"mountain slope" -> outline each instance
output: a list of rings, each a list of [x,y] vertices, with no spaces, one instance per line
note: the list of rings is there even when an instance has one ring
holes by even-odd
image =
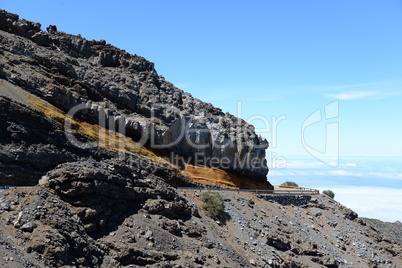
[[[402,223],[399,221],[393,222],[384,222],[380,220],[376,219],[368,218],[362,218],[367,224],[375,229],[372,229],[380,233],[385,237],[390,240],[394,240],[398,242],[400,244],[402,244]]]
[[[0,249],[3,256],[13,256],[14,261],[2,260],[6,265],[24,261],[29,262],[35,267],[61,266],[66,267],[127,267],[131,265],[154,267],[349,267],[401,267],[401,244],[391,241],[368,226],[351,211],[325,195],[307,196],[260,196],[243,192],[221,192],[226,208],[226,223],[217,222],[206,215],[198,190],[176,190],[165,182],[175,179],[169,172],[151,164],[148,170],[143,169],[137,174],[135,162],[118,161],[114,160],[74,162],[61,165],[42,179],[39,186],[7,190],[0,194],[1,205],[0,221],[3,227],[0,234],[0,243],[10,247]],[[28,267],[22,264],[14,267]]]
[[[48,32],[42,31],[39,24],[19,19],[17,15],[0,10],[0,28],[1,32],[0,47],[0,78],[23,90],[31,93],[46,101],[66,113],[74,111],[74,116],[82,120],[108,129],[115,130],[152,149],[161,152],[179,165],[183,162],[214,167],[216,160],[225,159],[225,165],[215,166],[253,180],[265,182],[268,169],[265,158],[265,150],[269,143],[263,138],[255,134],[254,127],[243,120],[226,113],[208,103],[203,102],[180,90],[157,74],[153,64],[145,59],[136,55],[132,55],[103,41],[89,41],[81,37],[58,32],[55,26],[48,27]]]
[[[199,191],[177,190],[178,186],[215,185],[236,188],[273,188],[266,179],[268,168],[264,157],[268,142],[255,134],[253,126],[176,88],[156,72],[152,63],[136,55],[131,55],[102,41],[88,41],[81,37],[58,32],[55,26],[48,27],[48,32],[41,31],[39,24],[19,19],[17,15],[0,10],[0,185],[18,185],[22,187],[0,190],[0,266],[5,267],[297,267],[402,267],[401,244],[390,240],[365,224],[354,212],[324,195],[306,196],[260,195],[244,192],[224,191],[220,193],[226,208],[224,222],[214,220],[207,215]],[[215,159],[225,163],[217,166]]]

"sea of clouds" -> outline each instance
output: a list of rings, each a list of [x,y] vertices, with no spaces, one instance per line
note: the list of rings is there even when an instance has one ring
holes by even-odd
[[[335,193],[335,200],[352,209],[358,213],[360,217],[376,218],[385,221],[393,222],[398,220],[402,222],[402,158],[394,157],[350,157],[340,158],[336,166],[335,164],[329,165],[314,158],[299,158],[295,157],[291,159],[286,159],[286,165],[276,165],[272,162],[268,177],[269,181],[275,185],[283,183],[285,181],[293,181],[297,183],[301,186],[319,189],[320,191],[330,189]]]

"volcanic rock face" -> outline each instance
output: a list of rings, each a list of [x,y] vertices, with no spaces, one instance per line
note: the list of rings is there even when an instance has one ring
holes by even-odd
[[[108,157],[112,157],[113,153],[100,148],[85,149],[81,149],[69,143],[64,132],[62,127],[48,119],[42,114],[25,105],[13,101],[7,98],[0,98],[0,180],[2,185],[33,185],[37,184],[39,178],[44,175],[58,164],[70,161],[76,161],[82,158],[86,158],[90,156],[96,159]],[[85,136],[80,135],[81,140],[88,141]]]
[[[188,161],[209,166],[213,160],[225,158],[227,164],[221,168],[264,181],[268,171],[265,158],[265,151],[269,142],[254,133],[254,127],[242,120],[226,113],[208,103],[203,102],[180,90],[157,74],[152,63],[139,56],[130,54],[108,44],[104,41],[89,41],[83,38],[56,31],[57,27],[48,27],[48,32],[41,31],[40,24],[18,19],[17,15],[0,10],[0,77],[44,99],[66,112],[80,104],[81,109],[77,115],[84,119],[111,129],[116,129],[153,148],[167,150],[184,157]]]

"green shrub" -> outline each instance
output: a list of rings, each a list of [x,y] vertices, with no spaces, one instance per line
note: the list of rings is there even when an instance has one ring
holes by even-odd
[[[324,190],[323,193],[324,194],[332,198],[333,200],[335,196],[335,195],[333,191],[329,190]]]
[[[297,183],[289,181],[287,181],[283,183],[282,182],[281,186],[288,186],[299,187],[299,185]]]
[[[201,200],[204,202],[203,207],[207,213],[210,217],[217,220],[224,221],[225,219],[225,208],[224,201],[222,197],[219,193],[215,192],[207,191],[208,192],[203,192],[200,196]]]

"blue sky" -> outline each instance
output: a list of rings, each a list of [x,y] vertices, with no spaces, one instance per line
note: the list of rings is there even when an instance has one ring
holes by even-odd
[[[319,0],[255,1],[211,1],[167,0],[159,1],[27,1],[1,0],[0,8],[19,14],[23,18],[41,23],[44,30],[50,23],[56,25],[60,31],[81,35],[88,39],[104,39],[109,43],[154,62],[158,72],[178,87],[199,98],[245,119],[256,125],[258,131],[270,141],[268,156],[271,166],[270,181],[276,183],[291,178],[307,186],[330,186],[337,189],[340,201],[364,214],[394,221],[393,213],[374,206],[359,207],[355,204],[368,204],[366,193],[379,204],[391,190],[401,191],[402,172],[400,159],[402,158],[402,0],[348,0],[326,1]],[[351,187],[367,187],[360,191],[355,191],[355,201],[348,200]],[[390,196],[402,206],[402,192]],[[275,165],[283,160],[288,164],[284,168]],[[383,201],[383,209],[391,204]]]

